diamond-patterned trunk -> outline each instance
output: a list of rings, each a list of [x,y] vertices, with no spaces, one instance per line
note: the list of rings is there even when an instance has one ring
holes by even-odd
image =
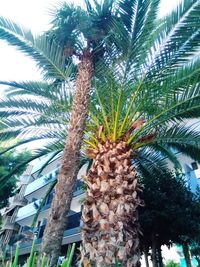
[[[132,160],[133,156],[132,151],[124,141],[116,143],[109,141],[102,145],[98,144],[98,150],[94,151],[95,155],[92,167],[89,172],[86,178],[86,182],[88,186],[82,217],[83,222],[82,235],[83,240],[82,257],[84,267],[89,266],[101,267],[114,266],[116,259],[121,262],[123,267],[129,267],[138,266],[140,257],[139,250],[139,244],[138,231],[139,229],[137,208],[140,202],[137,192],[139,190],[136,172],[132,164]]]
[[[83,138],[83,133],[88,110],[88,106],[90,94],[91,82],[93,71],[93,62],[91,54],[86,51],[80,63],[79,62],[75,94],[73,98],[73,102],[70,122],[68,130],[68,134],[63,154],[60,171],[53,201],[47,225],[45,229],[42,245],[42,253],[45,253],[50,259],[50,267],[56,267],[60,252],[64,231],[67,225],[67,215],[70,209],[71,201],[73,197],[73,190],[76,182],[79,164],[80,150]]]

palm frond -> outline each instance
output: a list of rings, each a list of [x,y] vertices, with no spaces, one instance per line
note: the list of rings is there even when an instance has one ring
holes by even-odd
[[[190,1],[188,0],[183,0],[178,6],[176,10],[175,10],[165,18],[165,28],[163,32],[162,36],[159,41],[159,45],[155,46],[155,47],[151,53],[152,57],[152,63],[150,63],[150,72],[154,70],[152,74],[156,75],[163,75],[163,73],[168,71],[172,72],[174,68],[176,68],[184,63],[199,50],[199,41],[198,43],[199,35],[199,28],[200,24],[196,19],[200,10],[200,2],[195,0]]]
[[[160,152],[161,156],[165,158],[165,159],[170,161],[174,166],[175,169],[182,169],[181,165],[176,155],[172,150],[172,149],[169,148],[171,147],[164,145],[166,146],[156,143],[155,144],[151,144],[153,145],[148,146],[149,148],[154,150],[158,152]]]
[[[8,97],[12,97],[18,95],[18,96],[22,95],[26,95],[37,96],[52,100],[55,100],[56,98],[56,92],[57,94],[61,91],[53,84],[47,83],[48,82],[32,81],[24,81],[20,82],[12,81],[0,81],[0,85],[5,85],[9,87],[6,90],[6,96]]]
[[[169,146],[192,159],[198,162],[199,164],[200,162],[200,146],[196,147],[198,146],[187,144],[171,143],[169,141]]]
[[[166,158],[163,157],[160,152],[146,148],[144,148],[140,150],[134,163],[135,163],[136,167],[139,172],[141,172],[144,170],[148,170],[148,172],[152,174],[155,170],[161,173],[165,173],[168,168],[168,163],[166,159]]]
[[[68,78],[66,75],[64,60],[63,54],[63,50],[59,46],[59,45],[54,42],[49,42],[48,38],[45,35],[41,36],[34,36],[32,32],[28,30],[8,19],[0,17],[0,39],[5,40],[9,44],[16,47],[20,51],[24,53],[35,60],[38,66],[41,70],[46,78],[59,79],[64,81]]]

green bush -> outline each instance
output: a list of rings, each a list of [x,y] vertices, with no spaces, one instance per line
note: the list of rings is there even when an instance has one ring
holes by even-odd
[[[180,267],[180,264],[175,262],[172,260],[168,260],[165,265],[165,267]]]

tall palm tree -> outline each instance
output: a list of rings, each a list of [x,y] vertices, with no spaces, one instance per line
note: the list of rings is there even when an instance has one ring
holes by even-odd
[[[191,80],[184,81],[177,79],[184,69],[181,68],[169,75],[171,82],[154,84],[148,84],[148,91],[145,83],[131,87],[133,92],[126,95],[125,91],[121,91],[122,85],[118,80],[115,84],[108,81],[104,84],[96,85],[98,92],[103,91],[97,102],[93,100],[93,104],[86,129],[85,150],[87,156],[93,159],[93,164],[85,180],[87,187],[87,192],[82,217],[84,224],[82,231],[83,244],[82,257],[86,267],[89,261],[94,266],[113,266],[116,258],[122,262],[122,266],[136,266],[140,258],[138,233],[139,235],[138,215],[137,208],[141,203],[138,194],[141,189],[138,183],[139,174],[137,170],[138,161],[144,166],[148,163],[148,169],[155,165],[156,160],[152,157],[161,154],[171,160],[175,166],[179,166],[177,160],[171,149],[175,149],[199,161],[200,133],[194,126],[188,126],[185,119],[199,118],[200,98],[200,89],[199,84],[191,84]],[[106,90],[110,89],[109,103],[105,101]],[[148,98],[142,97],[148,93]],[[140,93],[135,96],[138,89]]]
[[[57,84],[65,82],[68,74],[65,67],[67,64],[69,70],[73,68],[73,57],[77,57],[79,61],[76,77],[75,87],[76,87],[73,100],[70,119],[68,127],[68,134],[63,154],[60,173],[56,187],[55,194],[47,226],[45,230],[42,247],[42,251],[51,256],[51,266],[55,266],[60,250],[64,230],[66,226],[66,215],[69,211],[78,169],[80,153],[80,149],[83,137],[83,131],[85,127],[85,122],[87,114],[91,85],[95,62],[99,59],[99,55],[103,56],[104,51],[103,42],[109,31],[109,26],[112,15],[112,0],[106,0],[101,5],[94,1],[95,7],[93,9],[89,1],[86,1],[87,9],[86,11],[78,7],[71,5],[64,4],[57,12],[55,20],[53,22],[53,29],[43,36],[35,39],[31,32],[25,30],[19,26],[5,19],[1,18],[0,23],[0,38],[15,46],[38,61],[40,67],[45,71],[47,66],[49,66],[49,72],[44,73]],[[55,42],[60,46],[57,50]],[[69,78],[74,79],[73,74]],[[52,57],[48,57],[50,53]],[[60,72],[60,65],[62,71]]]
[[[183,1],[172,14],[160,21],[156,20],[156,15],[159,1],[121,1],[119,7],[123,6],[123,15],[120,20],[115,21],[112,29],[116,28],[113,39],[110,44],[113,54],[113,59],[104,76],[104,81],[95,81],[96,95],[96,102],[94,95],[86,129],[85,150],[88,156],[93,159],[93,164],[85,180],[88,187],[82,217],[84,224],[82,232],[83,241],[82,258],[85,266],[110,266],[114,266],[115,259],[120,260],[123,266],[137,266],[140,258],[138,232],[139,234],[138,215],[137,208],[141,203],[137,193],[141,190],[138,184],[137,162],[141,154],[146,153],[146,161],[150,155],[156,151],[174,160],[174,156],[170,149],[175,149],[192,157],[199,161],[200,136],[199,131],[188,125],[187,120],[199,117],[200,99],[199,73],[200,61],[198,54],[199,50],[200,22],[196,19],[200,10],[200,1]],[[124,7],[126,3],[126,13]]]
[[[195,17],[199,10],[199,1],[186,1],[171,15],[160,21],[156,20],[157,11],[159,6],[159,0],[139,1],[125,1],[116,1],[114,17],[111,21],[111,28],[109,32],[109,38],[104,39],[108,55],[106,63],[108,67],[100,68],[96,65],[98,79],[93,83],[98,92],[93,92],[91,112],[87,125],[87,154],[95,161],[87,179],[88,187],[88,195],[95,193],[95,197],[86,200],[83,218],[85,225],[83,232],[83,257],[85,262],[90,261],[98,266],[102,264],[110,266],[115,257],[121,260],[124,251],[124,266],[134,266],[138,260],[137,221],[137,213],[136,209],[139,202],[137,195],[137,177],[135,167],[132,167],[133,157],[137,162],[141,154],[148,161],[153,151],[159,151],[175,162],[175,158],[168,148],[170,146],[175,147],[194,158],[198,159],[199,143],[199,134],[176,122],[188,118],[199,117],[199,94],[198,79],[200,63],[198,59],[192,59],[198,50],[199,24]],[[60,197],[64,196],[70,199],[69,187],[62,195],[62,189],[69,184],[64,182],[62,177],[60,184],[64,187],[58,192],[56,202],[60,204],[65,212],[69,207],[65,202],[59,203]],[[110,196],[110,203],[115,202],[116,207],[111,207],[111,212],[120,212],[114,217],[118,219],[117,229],[112,228],[112,214],[104,213],[107,209],[107,203]],[[53,221],[61,222],[59,210],[51,215],[51,226],[54,227]],[[113,196],[107,195],[111,180],[117,191],[113,190]],[[68,57],[67,64],[72,64],[70,48],[65,46]],[[95,211],[102,223],[95,226],[95,219],[93,215]],[[135,216],[135,224],[130,226],[130,216]],[[3,37],[8,38],[16,45],[16,40],[11,38],[3,32]],[[51,241],[57,239],[61,240],[61,234],[56,237],[52,235]],[[134,242],[130,242],[130,232],[134,233]],[[110,236],[105,234],[109,226],[112,231]],[[64,79],[59,77],[54,81],[57,84]],[[120,180],[122,187],[116,185],[115,181]],[[54,72],[60,75],[59,68],[55,68]],[[57,38],[48,33],[48,39]],[[49,77],[54,77],[51,72],[46,71],[46,75],[50,73]],[[57,133],[54,134],[63,142],[63,136],[58,137]],[[57,257],[58,253],[57,248],[53,256]],[[103,243],[108,250],[102,250]],[[127,184],[127,192],[122,188]],[[94,43],[95,48],[102,47]],[[120,242],[113,243],[116,238]],[[54,244],[48,248],[53,250]],[[104,206],[99,206],[100,200]],[[61,231],[65,224],[61,224]],[[81,110],[73,105],[74,109]],[[29,52],[30,47],[24,51]],[[57,150],[56,146],[50,148]],[[124,210],[125,204],[128,211]],[[143,148],[148,145],[148,149]],[[122,245],[126,245],[124,250]],[[130,255],[134,255],[132,260]],[[188,27],[191,23],[192,27]],[[21,45],[20,41],[17,45]]]

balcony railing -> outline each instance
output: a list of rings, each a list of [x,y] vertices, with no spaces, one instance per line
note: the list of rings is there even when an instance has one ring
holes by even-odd
[[[21,208],[19,210],[17,217],[17,221],[18,221],[33,215],[37,212],[37,206],[39,206],[41,200],[35,200],[37,201],[32,202]],[[79,180],[78,180],[75,187],[74,193],[74,197],[76,197],[84,193],[83,186],[83,182]],[[43,212],[51,207],[52,198],[51,201],[46,204],[42,209]]]
[[[40,204],[40,200],[37,200],[37,201],[30,203],[23,207],[19,209],[19,212],[18,212],[16,221],[18,221],[33,215],[35,214],[37,210],[36,205],[39,205]]]
[[[58,174],[59,170],[59,168],[54,169],[52,172],[51,172],[46,175],[43,176],[35,180],[29,184],[28,185],[25,192],[25,196],[26,196],[41,188],[50,183],[54,181],[55,181],[56,178]]]
[[[29,184],[28,184],[25,192],[25,196],[26,196],[45,186],[50,183],[54,181],[55,181],[56,178],[59,172],[59,168],[56,168],[51,172],[46,175],[43,176],[35,180]],[[74,191],[75,193],[81,190],[82,190],[82,186],[83,182],[80,180],[78,180],[76,184],[76,187]]]
[[[13,217],[11,216],[6,216],[4,219],[3,225],[2,228],[6,230],[14,230],[18,231],[20,227],[18,224],[13,221]]]
[[[76,242],[78,240],[73,240],[73,236],[79,234],[78,241],[82,240],[81,239],[80,234],[80,227],[75,227],[77,228],[70,229],[65,231],[63,237],[64,238],[69,238],[69,241],[71,236],[72,242]],[[33,240],[29,240],[31,241],[23,242],[19,243],[20,249],[20,255],[31,253],[30,252],[33,242]],[[42,238],[39,238],[35,240],[35,248],[37,251],[40,247],[42,240]],[[15,244],[12,248],[13,254],[16,248],[16,245]],[[68,243],[72,243],[70,242],[68,241]]]
[[[81,212],[79,212],[68,216],[68,220],[67,227],[65,231],[65,232],[71,229],[75,228],[80,227],[81,216]],[[25,226],[22,232],[23,233],[21,234],[26,233],[31,231],[37,235],[37,238],[42,238],[43,236],[44,230],[46,226],[46,224],[39,227],[35,227],[33,228],[27,227]]]
[[[28,202],[27,199],[26,199],[22,196],[18,194],[14,196],[13,200],[12,205],[23,207],[23,206],[27,205]]]
[[[26,238],[20,242],[20,255],[22,252],[22,254],[26,251],[28,254],[28,250],[30,252],[34,236],[35,235],[36,236],[37,235],[35,242],[36,247],[41,244],[42,239],[44,231],[46,225],[43,225],[39,227],[36,227],[33,229],[30,228],[25,226],[23,231],[20,233],[24,235],[29,238]],[[80,227],[81,212],[70,215],[68,218],[68,225],[65,231],[64,232],[63,238],[73,237],[73,236],[78,234],[80,235]],[[78,235],[78,240],[80,240],[80,236],[79,236]],[[32,235],[30,234],[31,230],[33,234]],[[75,240],[72,241],[75,242],[77,241],[77,239]],[[14,246],[14,250],[15,248],[17,246]]]

